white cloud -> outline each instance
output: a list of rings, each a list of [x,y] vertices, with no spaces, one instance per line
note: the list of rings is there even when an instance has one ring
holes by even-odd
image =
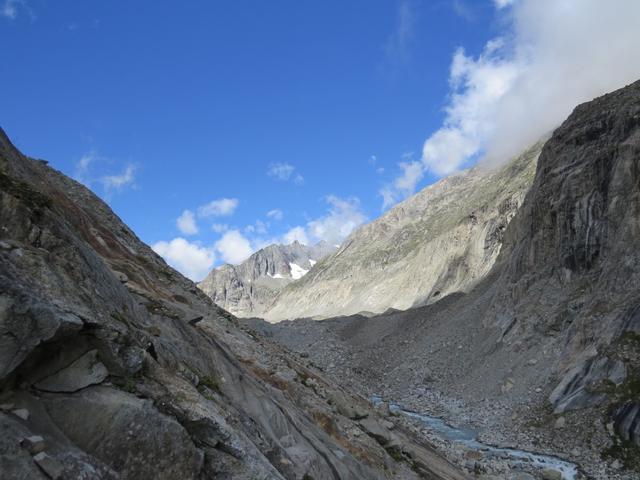
[[[184,210],[177,220],[176,219],[176,224],[181,233],[188,235],[194,235],[198,233],[198,228],[196,222],[195,216],[193,212],[189,210]]]
[[[328,195],[326,200],[330,207],[327,214],[312,221],[308,222],[307,227],[308,236],[315,241],[324,240],[331,244],[339,244],[357,227],[367,220],[366,216],[362,213],[359,200],[354,197],[343,199],[333,195]]]
[[[211,230],[217,233],[222,233],[228,230],[229,228],[230,227],[226,224],[213,223],[211,227]]]
[[[129,164],[122,173],[113,175],[108,175],[104,176],[101,180],[104,186],[107,191],[120,190],[127,186],[133,185],[135,181],[135,165]]]
[[[280,163],[279,162],[270,164],[267,171],[267,175],[272,178],[279,181],[287,181],[292,180],[294,184],[299,185],[304,184],[304,177],[300,174],[296,172],[296,167],[286,162]]]
[[[197,208],[198,217],[223,216],[228,216],[233,214],[239,203],[238,199],[232,198],[221,198],[210,202]]]
[[[295,170],[295,168],[293,165],[286,163],[271,163],[267,172],[269,176],[277,180],[285,181],[289,179]]]
[[[282,243],[286,245],[293,243],[295,240],[302,244],[307,245],[309,244],[309,240],[306,233],[305,228],[300,226],[298,226],[289,230],[283,237]]]
[[[242,235],[238,230],[229,230],[215,243],[214,247],[220,255],[223,261],[227,263],[236,264],[240,263],[249,257],[254,251],[249,240]]]
[[[196,243],[191,243],[183,238],[178,237],[168,242],[164,241],[160,241],[152,245],[152,249],[164,258],[167,263],[195,282],[203,279],[213,266],[215,259],[213,249],[203,247]]]
[[[269,211],[266,213],[267,217],[272,219],[278,221],[282,220],[284,215],[281,209],[273,209]]]
[[[486,44],[480,55],[473,57],[460,48],[454,52],[450,73],[450,92],[442,126],[424,142],[422,160],[423,168],[437,176],[444,176],[467,166],[480,157],[491,163],[506,161],[559,125],[571,112],[576,105],[637,80],[640,76],[640,30],[638,26],[640,3],[636,0],[619,0],[615,5],[597,0],[521,0],[517,1],[495,0],[496,9],[509,8],[503,33]],[[393,202],[402,195],[394,187],[397,182],[410,186],[416,170],[404,168],[399,178],[380,192],[386,202]]]

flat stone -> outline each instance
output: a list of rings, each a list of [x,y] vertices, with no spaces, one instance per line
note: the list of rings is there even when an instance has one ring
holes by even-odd
[[[36,455],[33,458],[34,461],[43,472],[52,479],[55,480],[59,479],[64,471],[64,467],[61,462],[45,453],[46,452],[41,452]]]
[[[20,443],[22,447],[29,451],[30,454],[34,455],[44,451],[46,447],[46,444],[42,436],[35,435],[28,437],[24,438]]]
[[[12,403],[3,403],[5,404],[0,404],[0,411],[10,411],[14,409],[15,407],[16,406]]]
[[[21,409],[16,409],[11,411],[12,414],[26,421],[29,419],[30,414],[29,410],[23,408]]]
[[[508,480],[536,480],[536,478],[532,475],[528,473],[524,472],[514,472],[516,473],[511,473],[507,476]]]
[[[541,472],[542,478],[544,480],[562,480],[562,475],[559,471],[551,469],[545,469]]]
[[[103,363],[98,360],[97,355],[97,350],[91,350],[83,355],[65,368],[46,378],[38,382],[34,385],[37,389],[52,392],[74,392],[91,385],[98,384],[105,380],[109,374]]]
[[[371,418],[367,418],[359,421],[359,423],[366,433],[373,438],[379,443],[384,446],[390,443],[392,437],[391,432],[385,428],[377,421]]]

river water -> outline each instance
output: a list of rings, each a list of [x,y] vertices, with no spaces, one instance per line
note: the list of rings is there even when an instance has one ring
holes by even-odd
[[[444,439],[457,443],[482,454],[485,459],[496,458],[508,461],[511,466],[515,468],[527,466],[540,469],[551,469],[556,470],[562,474],[563,480],[576,480],[578,469],[575,464],[550,455],[538,454],[516,449],[495,447],[481,442],[477,439],[478,432],[471,429],[453,427],[441,419],[405,409],[397,403],[389,402],[389,407],[392,412],[401,414],[420,421],[429,430],[434,434]],[[383,401],[380,396],[374,395],[370,398],[374,405],[379,405]]]

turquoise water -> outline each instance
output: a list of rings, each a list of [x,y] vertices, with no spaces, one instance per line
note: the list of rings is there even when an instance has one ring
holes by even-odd
[[[495,447],[481,442],[477,440],[478,432],[471,429],[454,427],[439,418],[407,410],[397,403],[389,402],[390,410],[395,413],[399,413],[408,417],[416,419],[423,423],[431,432],[444,439],[461,444],[468,448],[478,451],[486,458],[500,458],[509,462],[512,467],[522,467],[526,465],[541,469],[553,469],[559,471],[562,475],[564,480],[575,480],[578,472],[577,465],[553,456],[534,453],[516,449]],[[383,401],[379,395],[373,395],[370,400],[375,406]]]

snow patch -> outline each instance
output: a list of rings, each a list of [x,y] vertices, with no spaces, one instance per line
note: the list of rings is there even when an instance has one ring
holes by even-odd
[[[291,271],[291,277],[294,279],[298,279],[305,275],[309,270],[306,270],[294,263],[289,263]]]
[[[317,262],[315,260],[309,259],[309,262],[312,268]]]
[[[278,273],[274,274],[276,275],[272,275],[269,273],[267,273],[268,276],[272,278],[279,279],[285,278],[282,274]]]

